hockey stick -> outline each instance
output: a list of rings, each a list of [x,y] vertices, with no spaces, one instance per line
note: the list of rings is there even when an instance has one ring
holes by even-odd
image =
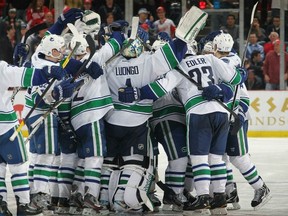
[[[52,86],[56,80],[56,78],[53,78],[49,83],[45,90],[43,92],[39,99],[36,103],[30,110],[23,120],[22,121],[18,127],[14,132],[9,139],[10,141],[14,141],[17,135],[21,130],[26,123],[26,122],[33,112],[38,106],[43,99],[46,94]],[[69,55],[68,55],[63,64],[62,67],[65,68],[71,58],[73,54],[77,49],[80,45],[80,42],[76,42],[76,44],[74,48]]]
[[[75,81],[80,74],[85,70],[87,65],[90,64],[91,60],[93,56],[96,51],[96,49],[94,41],[91,35],[87,35],[86,38],[90,50],[90,54],[88,58],[81,66],[75,75],[74,74],[72,81],[71,79],[71,83]],[[64,98],[60,100],[55,102],[47,111],[32,124],[31,125],[32,128],[40,128],[36,126],[40,124],[41,124],[46,117],[55,109],[66,99]],[[79,89],[84,83],[78,88]],[[32,133],[35,130],[33,129]],[[77,89],[76,90],[77,92]]]
[[[252,10],[250,22],[250,26],[247,37],[245,46],[242,57],[241,61],[241,65],[242,67],[244,66],[244,62],[248,46],[248,40],[252,30],[252,25],[256,9],[256,8],[258,4],[258,0],[254,5]],[[233,99],[232,103],[231,110],[234,110],[236,103],[236,97],[238,92],[239,86],[238,84],[236,87],[236,88]],[[231,122],[232,115],[231,116],[230,114],[229,119]]]
[[[105,62],[103,66],[102,64],[102,68],[105,68],[107,64],[114,60],[117,57],[128,47],[131,45],[131,44],[136,38],[137,33],[139,24],[139,17],[133,17],[132,20],[131,30],[131,34],[127,44],[124,44],[126,45],[122,47],[118,53],[114,55]]]
[[[216,101],[220,105],[234,117],[234,121],[232,131],[231,129],[231,134],[236,134],[242,126],[239,116],[233,110],[228,108],[224,103],[218,100],[213,100]],[[197,86],[199,90],[203,90],[203,87],[198,83],[194,80],[192,79],[186,74],[177,66],[175,69],[176,70],[183,76],[192,83]]]

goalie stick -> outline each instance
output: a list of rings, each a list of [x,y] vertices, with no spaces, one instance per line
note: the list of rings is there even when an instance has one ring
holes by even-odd
[[[9,140],[13,142],[17,135],[21,130],[26,123],[26,122],[33,112],[37,107],[43,99],[46,94],[52,86],[56,80],[56,78],[53,78],[49,83],[45,90],[43,92],[36,104],[33,106],[23,120],[15,131],[10,137]],[[77,49],[80,45],[80,42],[76,42],[76,44],[74,48],[65,60],[62,66],[65,68],[71,58],[73,54]]]
[[[256,8],[258,4],[258,0],[254,5],[252,11],[250,21],[250,26],[247,37],[245,46],[242,57],[241,61],[241,65],[242,67],[244,66],[244,62],[248,46],[248,40],[252,30],[252,25],[256,9]],[[238,92],[239,86],[238,84],[236,87],[236,88],[233,99],[232,103],[231,110],[234,110],[236,103],[236,97]],[[230,122],[232,118],[232,115],[230,115],[229,118]]]

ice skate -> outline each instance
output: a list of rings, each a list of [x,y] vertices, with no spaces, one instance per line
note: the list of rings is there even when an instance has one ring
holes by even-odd
[[[152,212],[159,212],[159,207],[160,207],[162,203],[161,202],[158,198],[156,194],[156,191],[152,191],[154,192],[150,192],[148,195],[149,199],[150,199],[154,206],[154,211]]]
[[[183,215],[187,216],[194,215],[192,216],[203,215],[211,215],[209,210],[210,208],[210,202],[209,204],[210,197],[208,194],[204,194],[204,195],[197,196],[195,201],[193,202],[189,202],[184,203],[183,210]]]
[[[226,194],[227,206],[227,210],[239,210],[241,207],[239,203],[239,197],[238,195],[237,186],[235,182],[227,185],[226,186],[226,192],[227,196]],[[230,205],[227,204],[232,204]]]
[[[69,205],[70,205],[69,212],[70,215],[82,215],[84,201],[82,196],[81,193],[73,193],[70,198]]]
[[[105,209],[102,207],[94,196],[88,193],[86,193],[84,197],[84,202],[82,215],[92,216],[97,215],[109,215],[109,210]]]
[[[211,215],[227,215],[228,213],[226,207],[227,207],[226,194],[224,193],[214,193],[214,197],[211,199],[210,204],[210,209]]]
[[[186,197],[183,193],[178,194],[176,195],[178,200],[180,200],[182,204],[180,206],[175,204],[172,204],[172,211],[181,212],[183,211],[183,207],[184,203],[186,203],[188,201]]]
[[[7,204],[7,202],[3,201],[3,197],[1,195],[0,198],[0,215],[11,216],[13,216],[11,212],[9,210]]]
[[[50,201],[50,196],[47,194],[40,192],[39,193],[31,195],[31,199],[32,198],[30,202],[30,206],[36,209],[42,209],[44,215],[53,215],[53,210],[51,210]]]
[[[58,206],[56,207],[55,212],[57,214],[61,214],[59,215],[65,214],[69,214],[70,205],[69,204],[69,199],[67,198],[59,198]]]
[[[28,204],[20,203],[19,200],[20,200],[18,196],[16,196],[17,210],[17,215],[25,216],[28,215],[41,215],[42,211],[42,209],[40,208],[35,208],[31,206]],[[11,216],[13,215],[10,212]],[[4,215],[6,216],[6,214],[2,214]],[[7,214],[8,216],[10,215],[8,214]]]
[[[270,189],[266,186],[265,182],[262,187],[256,190],[255,190],[254,194],[254,198],[251,203],[251,206],[255,209],[253,210],[257,210],[259,209],[269,201],[272,197],[270,191]]]

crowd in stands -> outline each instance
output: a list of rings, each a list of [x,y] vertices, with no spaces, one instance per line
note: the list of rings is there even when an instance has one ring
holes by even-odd
[[[245,57],[245,65],[249,73],[248,79],[246,84],[249,90],[262,90],[260,89],[274,90],[279,89],[280,51],[279,47],[280,39],[280,24],[279,9],[273,10],[271,21],[261,25],[262,17],[255,17],[252,24],[251,34],[249,36],[247,50]],[[0,46],[2,51],[0,53],[0,60],[4,60],[13,65],[13,50],[15,45],[20,42],[22,37],[28,29],[42,22],[46,22],[48,27],[54,23],[54,0],[23,0],[19,1],[13,0],[7,0],[5,6],[1,12],[3,16],[0,19]],[[150,43],[152,44],[158,32],[163,31],[167,32],[172,38],[175,37],[175,30],[181,16],[181,6],[179,2],[173,2],[168,5],[168,1],[137,1],[134,5],[134,13],[139,16],[139,25],[144,29],[150,33]],[[90,0],[65,0],[64,13],[71,8],[80,8],[84,10],[92,10],[100,14],[102,26],[107,26],[116,20],[124,19],[124,10],[123,5],[119,6],[117,1],[113,0],[106,0],[100,1]],[[226,21],[217,27],[230,33],[234,40],[234,51],[239,52],[239,27],[237,24],[237,17],[233,14],[227,14]],[[36,34],[34,44],[36,45],[40,42],[41,36]],[[288,68],[288,63],[285,68],[285,78],[287,81]],[[284,40],[288,43],[288,31],[286,31]],[[288,62],[287,54],[285,54],[285,63]],[[210,2],[209,7],[214,7]],[[199,1],[195,1],[197,5]]]

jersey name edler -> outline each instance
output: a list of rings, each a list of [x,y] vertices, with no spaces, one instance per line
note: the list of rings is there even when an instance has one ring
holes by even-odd
[[[135,75],[139,74],[139,70],[138,66],[131,66],[127,67],[117,67],[115,68],[116,72],[116,76],[129,75]]]
[[[196,58],[198,59],[193,59],[189,61],[186,61],[187,68],[188,67],[192,67],[196,65],[203,64],[207,64],[204,58]]]

